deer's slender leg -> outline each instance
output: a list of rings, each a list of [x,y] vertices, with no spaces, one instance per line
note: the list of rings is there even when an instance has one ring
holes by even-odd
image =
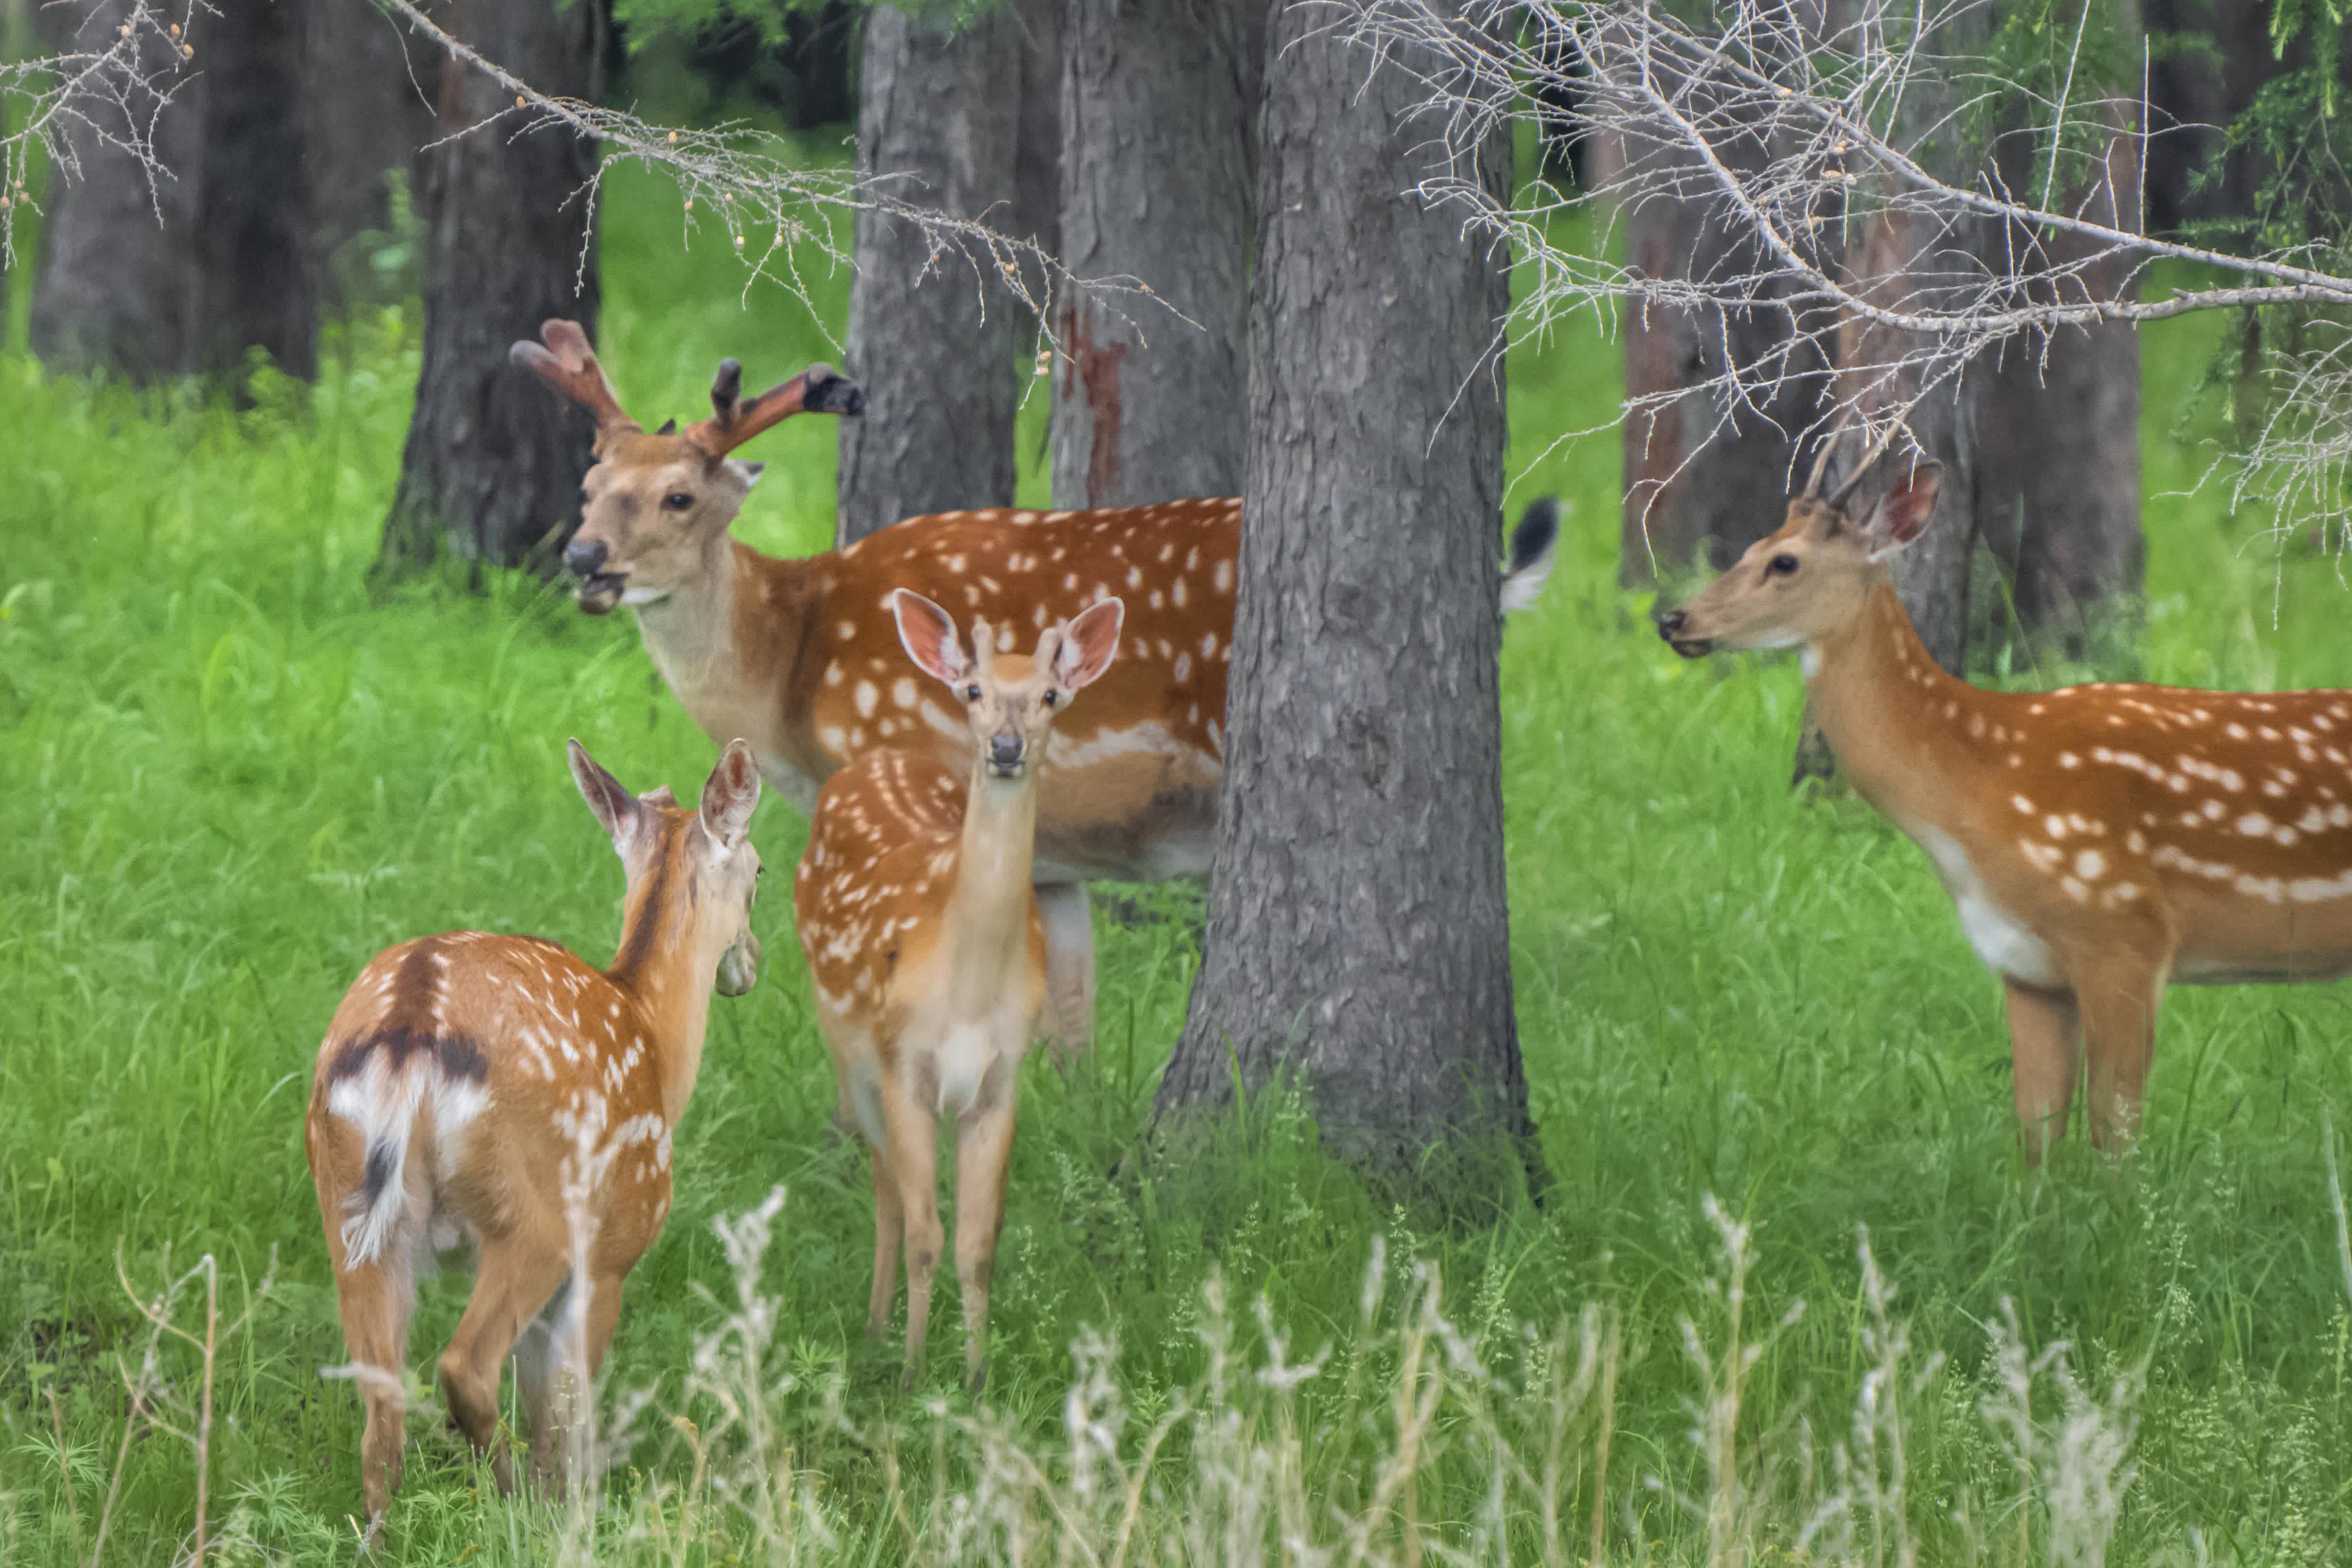
[[[937,1120],[926,1108],[914,1101],[903,1084],[886,1087],[885,1118],[890,1174],[895,1177],[908,1279],[908,1315],[904,1386],[912,1388],[923,1366],[932,1287],[944,1240],[937,1194]]]
[[[540,1321],[551,1328],[542,1398],[532,1413],[531,1464],[534,1479],[547,1496],[562,1487],[574,1449],[571,1440],[610,1345],[623,1300],[626,1268],[599,1271],[591,1279],[584,1304],[569,1299],[576,1286],[567,1286],[562,1296]]]
[[[2063,1136],[2082,1065],[2082,1018],[2074,992],[2025,986],[2004,978],[2006,1006],[2012,1044],[2015,1106],[2027,1162],[2038,1165],[2051,1145]]]
[[[501,1492],[512,1491],[510,1458],[499,1440],[498,1393],[500,1371],[518,1337],[565,1279],[569,1261],[560,1238],[535,1235],[525,1226],[508,1237],[484,1241],[474,1289],[459,1324],[439,1362],[440,1381],[453,1419],[478,1452],[488,1454]]]
[[[866,1331],[869,1340],[878,1336],[886,1330],[896,1291],[900,1251],[903,1245],[903,1213],[896,1173],[891,1165],[887,1141],[871,1146],[872,1184],[876,1215],[875,1252]]]
[[[2153,1048],[2155,1025],[2166,967],[2126,951],[2113,951],[2085,968],[2075,987],[2083,1019],[2088,1065],[2089,1122],[2095,1145],[2104,1151],[2117,1152],[2129,1145],[2138,1127]]]
[[[409,1322],[415,1297],[414,1280],[404,1249],[389,1259],[372,1260],[348,1269],[341,1267],[341,1247],[336,1246],[338,1305],[351,1362],[356,1369],[365,1415],[362,1448],[362,1479],[370,1532],[373,1532],[401,1481],[405,1406],[404,1381]]]
[[[961,1283],[966,1334],[967,1386],[976,1394],[984,1383],[988,1351],[989,1303],[994,1259],[1003,1226],[1015,1119],[1011,1065],[1018,1057],[1008,1053],[1002,1071],[1006,1081],[959,1118],[957,1148],[956,1262]]]
[[[1041,883],[1034,889],[1045,938],[1047,1000],[1042,1014],[1043,1030],[1057,1060],[1066,1061],[1087,1047],[1091,1039],[1096,995],[1096,959],[1090,904],[1085,883]]]

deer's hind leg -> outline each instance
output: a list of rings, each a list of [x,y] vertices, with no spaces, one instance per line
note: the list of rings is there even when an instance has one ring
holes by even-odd
[[[478,1453],[488,1455],[501,1492],[512,1491],[511,1459],[499,1438],[499,1390],[501,1369],[518,1340],[567,1277],[570,1258],[560,1237],[538,1238],[525,1226],[502,1237],[483,1239],[474,1289],[459,1324],[439,1362],[440,1380],[452,1418]]]
[[[363,1156],[359,1138],[333,1119],[314,1114],[306,1136],[337,1292],[339,1315],[364,1413],[361,1453],[362,1489],[371,1541],[402,1479],[405,1406],[404,1378],[409,1331],[415,1299],[412,1248],[416,1239],[395,1226],[372,1258],[354,1261],[342,1240],[346,1195],[359,1190]]]
[[[1083,882],[1038,884],[1034,890],[1045,941],[1047,993],[1040,1021],[1055,1060],[1063,1064],[1086,1049],[1091,1039],[1096,997],[1096,957],[1090,903]]]
[[[2099,955],[2080,971],[2075,990],[2083,1019],[2088,1070],[2089,1121],[2095,1145],[2104,1151],[2120,1152],[2130,1144],[2138,1128],[2153,1051],[2155,1026],[2169,965],[2129,950],[2118,949]]]

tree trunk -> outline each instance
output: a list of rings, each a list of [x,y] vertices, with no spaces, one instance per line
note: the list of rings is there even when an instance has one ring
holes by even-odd
[[[2147,219],[2152,232],[2177,232],[2185,223],[2251,218],[2263,170],[2252,146],[2229,146],[2229,132],[2261,88],[2285,68],[2270,38],[2271,7],[2238,0],[2141,0],[2147,32],[2173,42],[2152,51],[2147,83],[2151,107],[2146,174]],[[2126,96],[2137,100],[2138,82]]]
[[[194,291],[190,288],[190,252],[210,58],[188,64],[165,78],[168,103],[142,87],[128,87],[123,108],[93,103],[90,122],[75,122],[66,131],[67,157],[51,168],[31,304],[30,340],[35,354],[54,370],[81,374],[110,373],[145,383],[187,371]],[[57,47],[97,47],[132,15],[132,0],[101,0],[87,8],[44,7],[35,12],[44,37]],[[134,136],[152,132],[157,166],[151,168],[125,146]],[[164,45],[156,41],[146,47],[151,68],[168,64]]]
[[[838,539],[845,545],[911,514],[1011,504],[1014,487],[1013,424],[1017,395],[1013,310],[993,278],[977,277],[964,258],[951,250],[935,259],[920,226],[861,210],[856,216],[845,372],[867,395],[866,416],[841,422]],[[858,136],[860,174],[912,176],[893,184],[902,201],[976,219],[1015,195],[1023,43],[1016,17],[994,12],[955,33],[879,5],[868,13],[861,72]]]
[[[1900,363],[1926,345],[1900,328],[1850,316],[1839,331],[1839,402],[1869,416],[1908,406],[1903,431],[1847,504],[1855,516],[1867,516],[1894,464],[1916,459],[1939,461],[1943,471],[1936,514],[1923,535],[1891,559],[1895,587],[1929,655],[1950,674],[1965,675],[1970,569],[1978,517],[1977,365],[1925,389],[1916,368]],[[1917,310],[1934,305],[1941,289],[1969,287],[1986,263],[1984,225],[1972,216],[1880,211],[1863,221],[1848,252],[1851,286],[1884,308]],[[1931,173],[1966,188],[1983,153],[1949,128],[1955,92],[1952,86],[1923,73],[1914,79],[1902,105],[1906,131],[1946,126],[1919,153]],[[1834,759],[1808,709],[1801,725],[1792,783],[1831,776]],[[1949,58],[1980,50],[1990,18],[1979,12],[1938,27],[1925,46]],[[1840,467],[1860,459],[1869,444],[1856,433],[1843,437]]]
[[[280,371],[307,379],[315,373],[317,305],[310,244],[312,224],[301,115],[287,109],[303,99],[306,19],[300,5],[319,5],[323,0],[244,0],[223,7],[205,37],[208,68],[197,178],[199,222],[194,226],[194,299],[189,354],[194,369],[217,376],[236,374],[253,347],[264,350]]]
[[[332,307],[383,297],[388,285],[374,275],[368,258],[352,254],[352,241],[362,233],[387,231],[392,216],[390,178],[415,179],[419,151],[432,136],[434,109],[418,89],[432,89],[439,78],[434,61],[410,54],[408,34],[370,0],[305,0],[309,26],[300,102],[312,216],[310,243],[320,297]]]
[[[2084,658],[2137,596],[2146,563],[2140,513],[2140,353],[2135,323],[2060,329],[2046,344],[2020,340],[1972,378],[1979,401],[1977,530],[2010,573],[2017,622],[2027,637],[2051,639],[2068,658]],[[2135,230],[2140,226],[2137,127],[2119,126],[2102,176],[2066,195],[2065,209],[2099,223]],[[2127,262],[2111,256],[2076,274],[2054,298],[2066,303],[2121,298],[2132,286]],[[1998,253],[2038,246],[2053,262],[2081,264],[2095,248],[2071,234],[2019,235]],[[2011,189],[2020,188],[2031,166],[2031,150],[2014,136],[2004,140],[2001,162]]]
[[[1794,439],[1816,425],[1824,411],[1829,366],[1799,331],[1804,323],[1785,302],[1798,288],[1719,198],[1652,194],[1628,202],[1623,210],[1630,265],[1650,278],[1703,279],[1750,275],[1763,277],[1754,307],[1739,310],[1636,307],[1624,319],[1627,399],[1646,399],[1624,418],[1620,580],[1630,587],[1698,569],[1720,571],[1751,542],[1779,528],[1795,463]],[[1729,365],[1774,367],[1779,375],[1769,395],[1748,406],[1710,384]],[[1677,182],[1683,189],[1711,189],[1688,153],[1651,145],[1637,154],[1623,176],[1655,184],[1669,160],[1694,165]],[[1725,150],[1751,169],[1763,167],[1766,144],[1753,138],[1730,142]]]
[[[578,484],[590,465],[593,431],[586,414],[509,365],[506,350],[552,316],[577,319],[593,338],[600,297],[590,203],[583,193],[597,159],[593,142],[553,125],[523,131],[524,117],[492,79],[452,58],[442,63],[438,132],[448,139],[423,157],[422,204],[426,229],[424,364],[416,403],[375,574],[379,583],[406,574],[445,552],[473,561],[509,565],[546,563],[578,509]],[[598,94],[604,16],[595,0],[457,0],[447,15],[450,32],[545,93],[593,100]]]
[[[1430,128],[1407,117],[1420,100],[1412,58],[1372,60],[1325,29],[1311,10],[1280,5],[1270,16],[1260,120],[1243,541],[1223,788],[1201,969],[1156,1107],[1163,1124],[1286,1070],[1298,1075],[1328,1146],[1410,1189],[1432,1190],[1423,1155],[1434,1144],[1466,1163],[1502,1148],[1531,1160],[1532,1135],[1513,1011],[1502,833],[1496,568],[1505,428],[1500,365],[1491,355],[1507,279],[1487,247],[1407,195],[1430,157]],[[1478,174],[1495,191],[1507,189],[1508,143],[1484,146]],[[1494,1191],[1487,1165],[1465,1188]]]
[[[1062,105],[1066,0],[1013,0],[1011,8],[1022,43],[1021,97],[1012,234],[1033,240],[1048,257],[1061,257]],[[1051,281],[1039,277],[1041,288]]]
[[[851,76],[856,10],[846,0],[826,0],[820,10],[793,10],[785,16],[785,58],[793,86],[792,123],[802,130],[850,120],[856,109]]]
[[[1062,89],[1062,237],[1064,261],[1080,278],[1134,277],[1156,298],[1123,300],[1066,293],[1056,314],[1064,357],[1057,364],[1052,425],[1053,498],[1057,508],[1118,506],[1234,492],[1242,479],[1251,226],[1250,123],[1267,10],[1262,0],[1069,0]]]

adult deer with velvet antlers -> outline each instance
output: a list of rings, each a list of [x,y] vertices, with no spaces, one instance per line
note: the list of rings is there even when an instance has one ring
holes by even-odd
[[[568,747],[573,779],[623,860],[627,879],[623,934],[614,963],[601,972],[550,941],[470,931],[423,938],[386,950],[366,967],[337,1009],[318,1057],[304,1138],[335,1277],[341,1318],[365,1404],[361,1469],[371,1541],[400,1481],[406,1342],[418,1274],[431,1271],[437,1252],[469,1240],[477,1250],[475,1287],[438,1367],[450,1416],[510,1490],[510,1462],[499,1433],[499,1382],[510,1352],[531,1424],[533,1469],[543,1482],[561,1477],[560,1445],[580,1391],[568,1368],[593,1377],[614,1334],[625,1278],[662,1228],[670,1206],[672,1135],[698,1077],[711,990],[737,995],[755,983],[761,951],[749,921],[761,864],[746,833],[761,785],[747,747],[730,743],[694,810],[679,809],[666,788],[634,797],[572,741]]]
[[[2241,694],[2136,684],[2094,684],[2036,694],[1982,691],[1938,668],[1919,641],[1884,563],[1930,526],[1941,472],[1930,462],[1897,473],[1866,519],[1846,509],[1872,460],[1824,500],[1825,450],[1781,526],[1685,605],[1658,616],[1660,634],[1686,658],[1716,649],[1800,648],[1811,710],[1853,787],[1929,854],[1978,956],[2003,980],[2013,1053],[2015,1104],[2032,1157],[2063,1131],[2086,1055],[2090,1127],[2102,1148],[2126,1142],[2139,1119],[2161,995],[2168,984],[2320,980],[2352,973],[2352,690]]]
[[[869,1335],[887,1322],[902,1249],[909,1290],[905,1376],[910,1386],[923,1362],[932,1282],[943,1240],[935,1185],[939,1121],[953,1118],[957,1150],[957,1258],[967,1330],[968,1384],[977,1391],[985,1372],[989,1295],[1013,1140],[1017,1077],[1045,990],[1045,935],[1031,874],[1040,810],[1037,777],[1049,738],[1078,692],[1102,680],[1119,649],[1123,604],[1110,597],[1042,632],[1033,657],[999,651],[1001,639],[980,621],[967,647],[945,609],[909,590],[891,595],[896,629],[915,666],[948,689],[965,731],[963,767],[952,767],[928,752],[886,746],[863,752],[824,784],[793,889],[798,932],[815,984],[821,1024],[837,1070],[842,1105],[869,1142],[877,1215]]]
[[[900,585],[992,625],[1000,650],[1116,594],[1127,605],[1124,654],[1078,715],[1055,729],[1039,816],[1034,873],[1050,958],[1049,1032],[1071,1046],[1087,1037],[1093,1007],[1093,937],[1084,883],[1092,879],[1150,879],[1206,874],[1213,835],[1241,522],[1237,498],[1088,511],[974,510],[911,518],[840,551],[796,561],[771,558],[733,541],[727,531],[760,469],[725,455],[779,419],[803,411],[859,412],[861,395],[822,365],[743,405],[735,361],[720,366],[711,421],[649,435],[625,415],[578,326],[548,321],[541,344],[516,343],[512,356],[595,414],[597,462],[585,479],[583,521],[563,555],[587,612],[633,607],[648,654],[692,719],[712,738],[747,737],[766,779],[805,812],[834,771],[871,746],[911,747],[960,767],[967,737],[963,718],[906,671],[889,605]],[[1549,499],[1532,504],[1515,531],[1499,593],[1507,612],[1533,602],[1549,571],[1558,512]]]

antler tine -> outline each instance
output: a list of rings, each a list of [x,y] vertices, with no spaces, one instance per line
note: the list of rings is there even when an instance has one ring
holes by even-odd
[[[516,342],[509,350],[510,361],[532,371],[558,390],[589,409],[597,420],[600,446],[607,434],[641,428],[626,415],[580,325],[568,320],[557,319],[543,322],[541,334],[545,346],[527,341]]]
[[[1843,433],[1833,430],[1824,439],[1801,493],[1804,499],[1818,500],[1824,477]]]
[[[732,358],[721,362],[712,387],[713,417],[687,426],[685,437],[711,458],[720,457],[791,416],[804,412],[827,412],[855,416],[863,412],[864,399],[859,390],[823,363],[814,364],[802,374],[748,400],[740,399],[741,368]]]
[[[1828,505],[1834,509],[1842,510],[1846,500],[1885,454],[1901,425],[1899,420],[1890,420],[1885,429],[1873,444],[1853,472],[1828,500]]]

